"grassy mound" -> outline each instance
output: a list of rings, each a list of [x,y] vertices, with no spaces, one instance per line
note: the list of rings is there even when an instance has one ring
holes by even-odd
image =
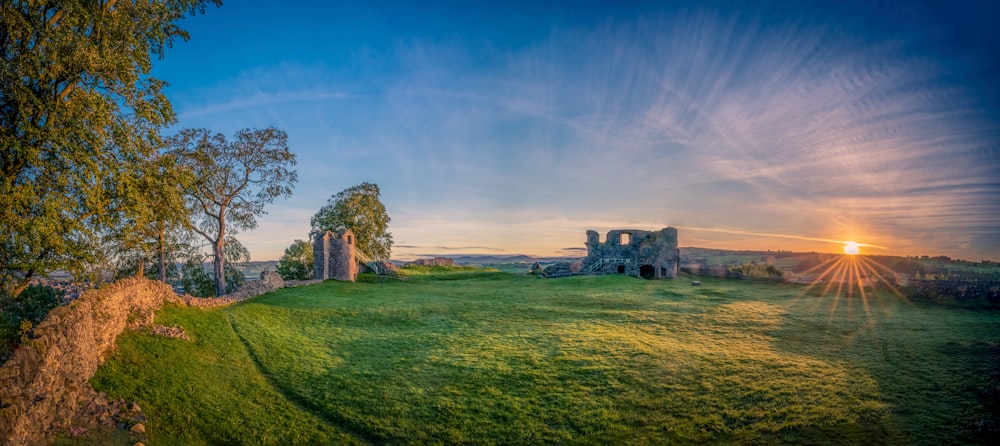
[[[377,283],[326,283],[279,291],[221,310],[168,309],[157,323],[182,325],[195,340],[185,341],[132,332],[120,341],[120,350],[100,371],[93,383],[110,394],[139,402],[149,418],[152,444],[195,443],[291,444],[351,442],[400,444],[407,443],[745,443],[932,444],[991,441],[989,426],[998,421],[996,399],[1000,383],[1000,317],[995,313],[936,307],[916,307],[892,295],[843,298],[804,295],[800,286],[702,279],[703,287],[691,287],[688,280],[649,281],[617,276],[587,276],[545,280],[474,269],[439,271],[430,269],[405,274],[412,280]]]

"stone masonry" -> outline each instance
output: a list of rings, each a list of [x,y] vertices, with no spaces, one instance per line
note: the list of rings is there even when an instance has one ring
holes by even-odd
[[[102,288],[85,291],[69,304],[55,308],[28,335],[28,342],[18,348],[10,359],[0,366],[0,445],[30,445],[51,443],[59,433],[72,432],[74,420],[87,417],[86,412],[104,397],[91,388],[89,381],[105,358],[113,352],[117,336],[126,329],[150,326],[157,311],[167,302],[202,307],[212,307],[230,304],[280,288],[284,285],[276,272],[264,272],[260,279],[234,294],[216,298],[199,298],[177,295],[169,285],[143,278],[127,278]],[[153,331],[174,331],[167,327],[154,327]]]
[[[355,237],[351,229],[344,229],[338,232],[328,231],[314,241],[314,280],[322,280],[333,279],[341,281],[355,281],[358,273],[358,267],[355,254]]]
[[[677,276],[680,257],[678,245],[678,234],[676,228],[668,227],[658,231],[648,231],[632,229],[610,230],[607,235],[604,243],[600,242],[598,232],[591,230],[586,231],[588,255],[584,262],[589,273],[604,274],[622,274],[651,279],[673,278]]]

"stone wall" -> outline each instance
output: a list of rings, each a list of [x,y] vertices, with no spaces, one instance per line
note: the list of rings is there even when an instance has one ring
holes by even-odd
[[[77,299],[64,306],[54,309],[30,334],[27,344],[20,347],[0,369],[0,442],[11,445],[50,443],[55,435],[69,428],[78,411],[89,403],[96,395],[88,382],[102,362],[114,350],[116,337],[130,324],[137,325],[150,323],[156,310],[169,300],[175,299],[176,295],[169,285],[141,278],[130,278],[100,289],[86,291]]]
[[[127,328],[137,328],[152,324],[155,313],[167,302],[203,307],[223,306],[283,287],[284,283],[275,272],[264,272],[259,281],[249,282],[238,292],[218,298],[199,298],[188,296],[177,296],[169,285],[143,278],[125,279],[103,288],[87,291],[67,305],[56,308],[30,332],[28,342],[20,347],[0,369],[0,445],[44,444],[52,442],[56,435],[65,432],[91,402],[101,398],[88,384],[99,365],[114,351],[116,338]]]

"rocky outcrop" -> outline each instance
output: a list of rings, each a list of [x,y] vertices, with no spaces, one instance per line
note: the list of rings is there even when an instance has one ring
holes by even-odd
[[[578,261],[572,262],[559,262],[542,269],[538,276],[548,278],[564,277],[568,276],[581,274],[582,267],[582,263]]]
[[[385,260],[378,260],[369,263],[363,264],[363,272],[371,272],[382,275],[393,277],[398,276],[399,272],[397,266],[390,262]]]

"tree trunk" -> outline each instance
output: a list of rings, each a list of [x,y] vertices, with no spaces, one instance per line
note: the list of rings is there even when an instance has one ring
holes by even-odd
[[[166,270],[165,237],[165,226],[162,221],[159,223],[158,246],[159,280],[167,284]]]
[[[223,250],[225,233],[225,207],[220,207],[218,222],[218,235],[213,244],[214,262],[214,270],[216,281],[216,296],[222,296],[226,294],[226,287]]]
[[[142,277],[144,276],[145,268],[145,260],[139,260],[135,277]]]
[[[16,298],[20,294],[30,285],[31,281],[34,276],[34,271],[30,270],[25,276],[25,278],[11,291],[11,296]]]
[[[213,245],[214,262],[214,271],[216,282],[216,296],[222,296],[226,294],[226,286],[223,250],[223,240],[221,236]]]

